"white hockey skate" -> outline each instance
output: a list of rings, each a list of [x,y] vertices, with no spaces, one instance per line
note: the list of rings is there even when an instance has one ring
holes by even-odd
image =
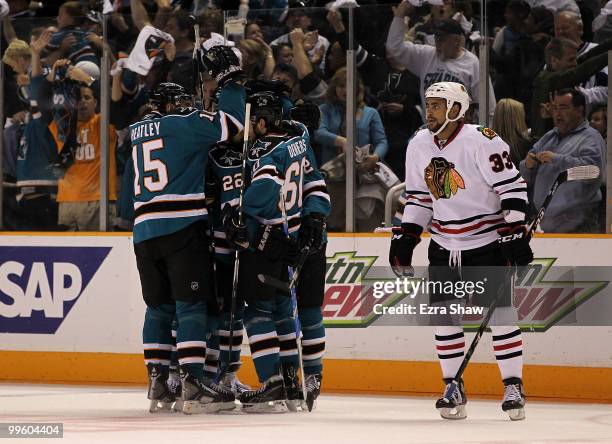
[[[525,420],[525,415],[524,408],[526,400],[523,390],[522,382],[520,378],[509,378],[504,381],[505,388],[502,406],[502,410],[507,413],[512,421]]]
[[[467,401],[464,390],[463,379],[456,382],[451,378],[447,378],[443,381],[447,384],[442,398],[438,399],[436,403],[436,407],[439,411],[442,418],[454,420],[461,419],[465,419],[467,415],[466,405]]]

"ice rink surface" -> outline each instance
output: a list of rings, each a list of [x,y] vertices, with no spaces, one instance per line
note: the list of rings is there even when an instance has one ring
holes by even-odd
[[[340,395],[322,395],[317,409],[313,413],[245,414],[238,411],[215,415],[149,414],[145,388],[9,384],[0,384],[0,422],[62,422],[64,426],[64,439],[38,439],[33,442],[110,443],[204,443],[208,444],[297,443],[372,443],[376,444],[413,443],[612,443],[612,405],[529,402],[527,406],[525,421],[511,422],[501,410],[499,401],[468,401],[468,419],[460,421],[441,420],[433,406],[435,399],[423,398]],[[24,443],[23,439],[0,439],[0,444],[7,442]]]

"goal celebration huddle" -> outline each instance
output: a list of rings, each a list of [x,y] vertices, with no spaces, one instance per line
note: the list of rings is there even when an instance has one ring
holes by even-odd
[[[144,357],[149,376],[150,412],[181,411],[186,414],[211,413],[239,408],[246,412],[312,411],[324,383],[325,332],[322,313],[325,285],[327,232],[326,223],[332,203],[311,146],[309,129],[319,125],[319,108],[308,103],[292,104],[275,82],[245,82],[235,48],[219,45],[194,51],[195,76],[207,75],[217,82],[215,109],[199,109],[198,93],[168,82],[156,85],[150,97],[150,111],[130,127],[133,165],[134,247],[146,310],[143,332]],[[444,419],[465,419],[467,399],[462,374],[491,317],[492,344],[505,392],[501,407],[513,421],[525,418],[525,392],[522,379],[523,347],[509,284],[514,270],[533,261],[529,240],[560,182],[598,177],[595,169],[571,168],[559,176],[534,222],[527,224],[527,184],[509,158],[509,146],[491,129],[462,122],[471,100],[465,87],[457,82],[432,83],[425,91],[426,124],[409,141],[406,153],[406,202],[401,223],[392,229],[388,260],[396,276],[412,276],[412,254],[425,230],[431,235],[428,253],[430,279],[458,282],[475,267],[495,266],[486,276],[485,298],[472,297],[471,304],[489,309],[472,345],[467,349],[462,325],[437,324],[432,340],[440,363],[445,390],[435,405]],[[239,381],[240,354],[245,332],[260,386],[252,389]],[[434,291],[428,295],[431,307],[446,307],[459,297]]]

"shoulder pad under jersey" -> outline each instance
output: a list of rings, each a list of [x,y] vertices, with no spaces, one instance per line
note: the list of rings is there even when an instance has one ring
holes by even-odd
[[[210,150],[209,154],[210,158],[214,161],[216,165],[222,168],[233,168],[231,167],[241,166],[242,162],[242,153],[231,149],[225,149],[216,147]]]

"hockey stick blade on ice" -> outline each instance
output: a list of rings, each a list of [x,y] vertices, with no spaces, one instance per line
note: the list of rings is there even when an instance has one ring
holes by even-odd
[[[546,210],[559,186],[567,181],[588,180],[598,179],[601,170],[595,165],[573,167],[560,173],[551,187],[538,213],[529,227],[527,237],[531,238],[537,227],[541,222],[544,216]],[[489,307],[486,315],[478,329],[472,342],[464,357],[462,362],[453,380],[442,397],[449,402],[459,385],[458,382],[461,378],[488,324],[497,305],[500,296],[503,292],[503,286],[494,299]]]

